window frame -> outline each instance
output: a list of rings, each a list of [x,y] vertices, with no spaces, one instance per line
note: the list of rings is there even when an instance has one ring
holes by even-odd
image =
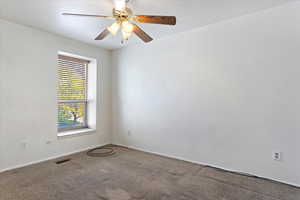
[[[90,99],[89,101],[88,91],[89,77],[89,73],[88,69],[89,69],[90,60],[78,58],[74,55],[75,56],[67,55],[63,55],[60,53],[58,53],[57,60],[58,61],[59,59],[63,60],[67,60],[73,62],[81,63],[85,65],[85,71],[86,69],[85,76],[85,91],[86,99],[84,100],[59,100],[57,97],[57,107],[58,109],[59,104],[70,103],[84,103],[84,108],[85,112],[84,117],[84,126],[80,126],[63,128],[59,128],[59,122],[57,118],[57,127],[58,135],[60,135],[66,132],[73,131],[78,131],[86,129],[90,129],[88,121],[88,106]],[[58,114],[58,110],[57,109],[57,114]],[[59,67],[59,65],[56,66]]]

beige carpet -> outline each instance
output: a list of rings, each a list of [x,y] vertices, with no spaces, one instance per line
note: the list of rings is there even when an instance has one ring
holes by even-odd
[[[256,178],[248,177],[190,163],[158,156],[138,151],[121,148],[117,148],[119,153],[112,157],[100,158],[94,158],[88,157],[83,153],[69,156],[72,160],[66,163],[59,165],[55,164],[55,161],[50,161],[0,174],[0,200],[300,200],[300,189],[298,188],[274,182]]]

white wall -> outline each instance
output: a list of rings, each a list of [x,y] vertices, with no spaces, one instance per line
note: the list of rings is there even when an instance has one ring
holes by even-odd
[[[0,137],[0,171],[10,168],[76,151],[94,146],[111,142],[111,52],[57,36],[52,34],[0,20],[0,82]],[[80,136],[61,139],[57,139],[56,116],[57,51],[62,51],[97,59],[98,63],[98,94],[97,131],[91,134]],[[22,141],[28,142],[26,149],[21,145]],[[50,140],[52,144],[45,144]]]
[[[113,142],[146,150],[232,170],[245,172],[293,184],[300,185],[300,161],[299,157],[300,149],[300,38],[300,3],[291,3],[284,6],[223,22],[155,41],[148,45],[131,46],[113,53],[114,62],[113,81],[113,129],[114,135]],[[283,161],[277,162],[272,160],[272,150],[278,150],[283,152]]]

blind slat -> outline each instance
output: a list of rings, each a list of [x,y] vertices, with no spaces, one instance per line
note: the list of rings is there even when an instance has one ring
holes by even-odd
[[[71,57],[62,55],[60,55],[58,56],[59,60],[61,60],[67,62],[67,61],[70,62],[80,63],[87,64],[91,61],[87,60],[76,58]]]

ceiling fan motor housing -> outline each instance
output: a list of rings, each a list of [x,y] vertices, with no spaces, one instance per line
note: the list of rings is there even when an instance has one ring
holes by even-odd
[[[114,18],[118,21],[126,21],[130,20],[133,16],[133,13],[131,9],[127,8],[126,8],[123,10],[116,10],[114,7],[113,12],[113,14]]]

